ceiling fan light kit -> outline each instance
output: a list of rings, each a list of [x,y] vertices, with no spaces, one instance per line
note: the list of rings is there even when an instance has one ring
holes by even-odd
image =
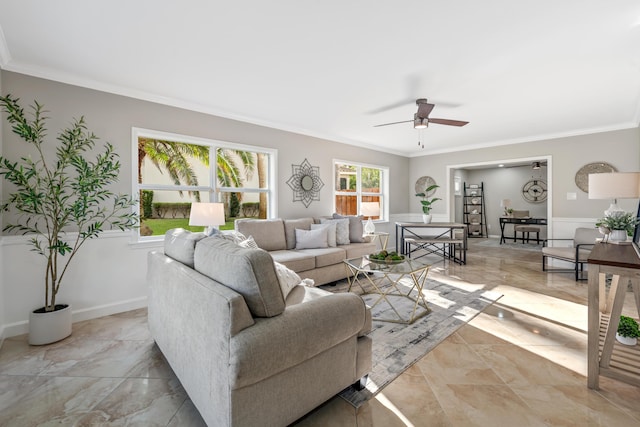
[[[426,98],[420,98],[415,101],[418,108],[417,113],[414,113],[414,119],[405,121],[386,123],[373,126],[378,127],[392,125],[396,124],[413,122],[414,128],[420,130],[427,128],[430,123],[461,127],[469,123],[468,122],[448,119],[436,119],[438,118],[431,119],[428,117],[435,106],[435,104],[429,104]],[[419,140],[418,144],[420,147],[421,143]],[[423,144],[421,148],[425,148]]]

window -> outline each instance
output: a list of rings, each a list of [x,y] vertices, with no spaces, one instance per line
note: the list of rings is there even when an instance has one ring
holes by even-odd
[[[226,225],[219,228],[232,230],[234,219],[243,217],[270,218],[276,215],[274,190],[276,157],[276,150],[185,136],[134,128],[133,133],[135,175],[133,192],[140,195],[139,211],[142,219],[139,234],[143,240],[148,236],[162,236],[167,229],[179,227],[200,231],[204,227],[188,227],[188,221],[191,202],[222,202],[225,206]]]
[[[369,216],[374,220],[385,220],[389,217],[387,204],[388,196],[388,168],[384,167],[334,160],[334,175],[335,179],[334,190],[334,196],[335,212],[342,215],[363,215],[368,218]]]

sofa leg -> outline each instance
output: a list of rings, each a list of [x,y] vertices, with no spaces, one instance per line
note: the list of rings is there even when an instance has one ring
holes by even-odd
[[[364,389],[368,380],[368,375],[366,375],[362,377],[352,385],[356,390],[360,391]]]

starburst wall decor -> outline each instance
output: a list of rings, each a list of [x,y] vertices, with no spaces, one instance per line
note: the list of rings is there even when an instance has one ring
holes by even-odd
[[[300,201],[308,208],[312,201],[319,201],[320,199],[319,194],[324,184],[319,175],[319,167],[311,166],[306,158],[300,165],[292,165],[292,175],[286,182],[293,191],[293,202]]]

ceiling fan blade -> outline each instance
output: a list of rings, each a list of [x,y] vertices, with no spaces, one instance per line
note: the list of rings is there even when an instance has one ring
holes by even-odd
[[[403,123],[413,122],[413,120],[406,120],[408,121],[404,121],[388,123],[376,125],[373,126],[375,127],[379,127],[391,125]]]
[[[428,116],[435,106],[434,104],[424,103],[425,104],[420,103],[422,104],[418,104],[418,110],[417,114],[419,118],[427,118]]]
[[[414,98],[408,98],[377,108],[366,112],[366,114],[377,114],[391,110],[409,105],[413,102],[414,102]]]
[[[428,118],[429,123],[433,123],[445,125],[456,126],[463,126],[469,123],[470,122],[464,121],[452,120],[448,119],[444,119],[432,118],[434,119]]]

